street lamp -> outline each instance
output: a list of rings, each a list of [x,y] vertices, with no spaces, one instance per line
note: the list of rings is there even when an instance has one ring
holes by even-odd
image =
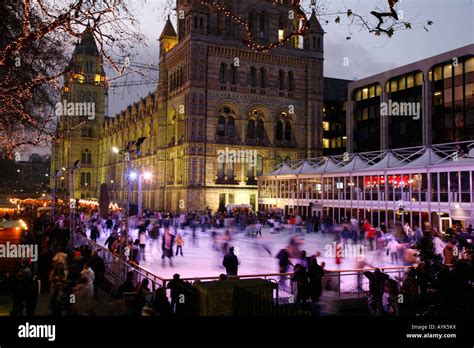
[[[126,233],[126,240],[128,243],[128,237],[129,229],[128,220],[130,216],[130,211],[131,189],[131,180],[133,180],[132,176],[134,175],[136,177],[136,173],[134,174],[132,172],[132,158],[133,154],[141,154],[140,148],[146,137],[141,137],[134,141],[129,141],[125,147],[125,149],[120,149],[116,146],[112,147],[112,151],[117,154],[122,154],[124,157],[124,162],[128,162],[127,171],[127,198],[126,205],[127,209],[126,210],[127,214]]]
[[[141,216],[143,215],[143,187],[142,189],[143,183],[143,179],[148,180],[152,179],[152,173],[148,171],[146,172],[140,172],[138,180],[138,215]]]

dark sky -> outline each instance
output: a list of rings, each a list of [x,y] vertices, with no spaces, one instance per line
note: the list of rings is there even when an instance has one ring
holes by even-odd
[[[397,31],[392,38],[372,35],[358,25],[347,26],[346,16],[341,16],[341,24],[334,23],[334,17],[323,17],[323,13],[346,12],[349,8],[355,13],[370,17],[370,10],[387,10],[386,0],[317,0],[321,23],[325,31],[325,55],[324,74],[328,77],[335,77],[354,80],[368,76],[473,43],[474,43],[474,0],[399,0],[396,9],[403,12],[403,20],[413,23],[414,29]],[[136,11],[139,22],[138,30],[144,34],[147,39],[147,47],[140,48],[137,56],[131,59],[138,62],[158,64],[158,38],[163,28],[166,17],[170,12],[169,0],[132,0],[132,4]],[[124,87],[109,90],[109,115],[111,116],[119,112],[131,103],[155,89],[155,84],[146,86]],[[428,33],[422,28],[428,20],[434,21]],[[156,73],[152,71],[143,71],[151,80],[156,79]],[[308,9],[309,0],[303,0],[304,8]],[[128,77],[129,80],[139,80],[139,77]],[[348,66],[344,66],[344,60],[349,62]],[[346,36],[352,36],[351,40],[346,40]],[[324,23],[327,18],[329,24]]]
[[[319,17],[325,31],[325,76],[355,80],[368,76],[460,47],[474,42],[474,0],[400,0],[396,10],[403,11],[403,20],[413,23],[414,29],[397,31],[391,39],[385,36],[377,37],[364,30],[358,25],[349,26],[345,23],[336,24],[333,17]],[[133,3],[140,19],[140,30],[148,39],[148,47],[140,51],[140,56],[134,59],[140,62],[158,64],[158,44],[157,39],[161,32],[167,13],[167,0],[138,0]],[[386,9],[386,0],[318,0],[320,14],[351,10],[355,13],[370,17],[369,12],[376,9]],[[109,115],[114,115],[140,97],[155,89],[154,85],[120,88],[110,91],[109,100]],[[429,33],[422,28],[428,20],[433,21],[433,25],[428,27]],[[309,0],[305,0],[303,8],[308,9]],[[344,67],[345,57],[350,65]],[[346,36],[352,36],[351,40],[346,40]],[[145,72],[153,77],[153,72]],[[330,20],[329,24],[324,23],[326,19]]]

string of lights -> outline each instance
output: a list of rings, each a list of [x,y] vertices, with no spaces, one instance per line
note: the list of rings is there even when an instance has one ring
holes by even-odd
[[[308,21],[305,13],[300,4],[300,0],[291,0],[291,11],[293,11],[294,17],[298,22],[298,28],[295,29],[285,34],[282,38],[277,41],[266,44],[260,44],[255,42],[248,22],[241,17],[232,13],[232,12],[225,7],[221,5],[214,0],[202,0],[201,4],[214,8],[218,12],[222,13],[227,17],[228,17],[243,28],[246,32],[242,41],[245,46],[254,51],[259,52],[266,52],[272,49],[283,45],[294,36],[300,36],[304,35],[308,28]],[[279,4],[277,0],[272,0],[273,5]]]

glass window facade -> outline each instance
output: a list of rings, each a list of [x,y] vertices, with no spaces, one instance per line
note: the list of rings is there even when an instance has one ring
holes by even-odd
[[[463,57],[439,65],[432,68],[429,75],[432,83],[432,95],[433,105],[432,130],[434,143],[443,143],[455,141],[462,141],[474,139],[474,56]]]
[[[386,85],[388,100],[394,105],[396,102],[400,110],[406,111],[409,115],[401,115],[388,117],[388,124],[389,148],[398,148],[422,145],[422,121],[423,117],[422,98],[422,88],[423,76],[421,72],[414,72],[412,73],[392,78]]]
[[[376,150],[380,148],[380,107],[382,90],[380,84],[373,84],[354,90],[353,98],[354,102],[353,104],[354,122],[353,135],[355,151],[360,152]]]

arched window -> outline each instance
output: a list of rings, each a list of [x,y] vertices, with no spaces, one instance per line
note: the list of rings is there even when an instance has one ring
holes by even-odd
[[[234,117],[230,116],[228,119],[227,124],[227,136],[232,137],[235,135],[235,121]]]
[[[283,122],[282,120],[278,120],[276,125],[275,136],[276,140],[283,140]]]
[[[200,29],[204,29],[204,23],[203,18],[200,18]]]
[[[230,83],[233,84],[237,84],[237,78],[238,74],[237,67],[233,64],[231,64],[230,75]]]
[[[251,87],[255,87],[256,85],[256,69],[255,67],[251,67],[250,70],[250,83]]]
[[[198,25],[198,18],[196,17],[194,17],[194,28],[197,29]]]
[[[252,33],[253,33],[254,25],[254,16],[252,12],[250,12],[248,16],[248,24],[249,32]]]
[[[254,179],[255,177],[255,170],[254,172],[255,167],[253,163],[248,163],[247,166],[247,178],[250,179]]]
[[[267,84],[266,71],[264,67],[260,68],[260,84],[262,88],[266,88]]]
[[[256,171],[256,175],[259,176],[263,174],[263,156],[259,155],[257,156]]]
[[[219,73],[219,81],[222,83],[226,83],[226,75],[227,65],[225,63],[221,63]]]
[[[255,138],[255,121],[254,119],[250,119],[248,122],[247,130],[247,134],[248,138],[252,139]]]
[[[286,30],[285,29],[285,21],[283,17],[280,17],[279,21],[278,34],[278,40],[284,40]]]
[[[294,75],[292,71],[288,72],[288,89],[289,91],[293,91],[294,89]]]
[[[92,162],[92,155],[89,150],[90,149],[86,149],[82,152],[81,157],[81,163],[84,164],[91,164]]]
[[[225,35],[231,35],[231,26],[232,20],[230,16],[225,16]]]
[[[217,132],[218,136],[225,136],[225,126],[226,122],[225,117],[221,115],[218,119]]]
[[[259,37],[260,39],[264,39],[265,37],[265,26],[266,22],[264,14],[261,14],[259,18]]]
[[[260,119],[257,121],[256,134],[257,139],[263,139],[264,137],[264,121],[261,119]]]
[[[292,126],[290,121],[287,121],[285,125],[285,140],[287,141],[291,141],[292,139]]]
[[[217,176],[218,180],[223,180],[224,178],[224,161],[218,161],[217,164]]]
[[[278,88],[281,90],[283,90],[285,85],[285,72],[282,70],[279,71],[278,80]]]
[[[227,174],[227,179],[230,180],[234,179],[234,167],[233,162],[230,162],[226,164]]]

